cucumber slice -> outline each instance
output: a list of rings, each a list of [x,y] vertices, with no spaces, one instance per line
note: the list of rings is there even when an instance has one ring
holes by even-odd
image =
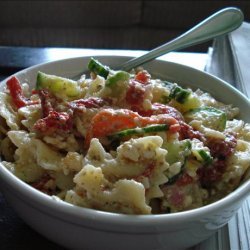
[[[194,150],[192,151],[197,160],[204,163],[208,164],[212,162],[213,160],[213,159],[209,152],[205,150],[201,149],[197,150]]]
[[[204,163],[205,164],[210,164],[213,160],[213,158],[210,153],[209,148],[205,147],[203,144],[203,143],[196,139],[192,140],[192,150],[191,148],[192,153],[196,159],[200,162]]]
[[[140,128],[136,128],[124,130],[121,131],[113,134],[107,137],[112,141],[113,140],[120,139],[127,136],[140,135],[142,135],[146,133],[154,133],[168,130],[169,126],[170,125],[164,124],[159,124],[155,125],[151,125],[146,127]]]
[[[182,87],[175,83],[172,83],[165,81],[163,83],[165,87],[169,89],[171,91],[170,92],[169,96],[167,96],[163,97],[162,101],[163,103],[167,103],[171,101],[174,101],[175,103],[174,105],[180,108],[183,112],[188,110],[192,108],[195,108],[200,106],[200,102],[197,97],[193,94],[191,90],[183,88]]]
[[[109,67],[104,65],[97,60],[96,60],[93,58],[91,58],[88,64],[88,68],[91,72],[95,72],[94,73],[103,77],[106,79],[109,74],[110,70],[110,68]]]
[[[118,81],[128,81],[130,78],[130,74],[127,72],[123,71],[119,71],[117,72],[113,75],[109,77],[106,81],[105,85],[108,87],[111,87],[117,84]]]
[[[113,75],[108,77],[108,78],[105,83],[105,89],[107,90],[108,96],[109,97],[114,98],[119,100],[119,99],[123,98],[126,94],[127,89],[130,77],[130,74],[124,71],[118,71]]]
[[[170,95],[170,99],[174,99],[178,102],[182,104],[184,104],[190,95],[191,93],[191,91],[187,89],[183,89],[183,88],[177,85],[174,85],[171,89]]]
[[[204,150],[200,149],[202,150],[198,150],[197,153],[199,154],[203,161],[207,163],[211,163],[213,159],[208,151]]]
[[[163,146],[163,148],[167,149],[168,153],[166,157],[167,162],[170,164],[172,164],[176,162],[181,162],[183,165],[185,161],[187,156],[190,155],[191,151],[191,143],[189,139],[188,139],[180,141],[178,140],[177,140],[170,142],[165,142]]]
[[[47,74],[39,71],[37,75],[36,88],[38,90],[43,89],[47,89],[53,93],[70,97],[75,97],[79,95],[80,93],[80,89],[76,81],[58,76],[52,75]]]
[[[165,173],[168,178],[168,180],[167,184],[170,185],[174,183],[179,177],[182,173],[189,155],[191,154],[191,141],[188,139],[180,141],[178,140],[177,140],[170,142],[165,142],[163,146],[163,148],[167,149],[168,151],[167,155],[166,156],[166,160],[170,165],[170,166],[175,163],[179,162],[181,165],[180,171],[178,173],[174,173],[168,170]]]
[[[222,131],[225,129],[226,125],[227,118],[226,113],[220,110],[213,107],[205,106],[204,107],[200,107],[198,108],[192,109],[184,114],[184,118],[185,118],[187,122],[189,122],[193,120],[197,120],[202,121],[202,124],[207,127],[212,129]]]

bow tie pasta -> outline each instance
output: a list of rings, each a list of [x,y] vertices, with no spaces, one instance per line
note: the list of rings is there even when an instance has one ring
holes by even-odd
[[[238,118],[239,108],[219,102],[208,93],[183,87],[178,84],[152,78],[147,70],[139,69],[132,72],[115,71],[91,58],[88,66],[91,73],[88,79],[85,75],[77,81],[41,72],[37,72],[37,80],[34,89],[30,89],[28,84],[20,82],[15,76],[6,81],[6,89],[0,95],[0,151],[3,165],[19,178],[38,190],[63,201],[79,206],[111,212],[129,214],[154,214],[179,212],[200,207],[221,199],[238,187],[243,180],[249,178],[250,154],[250,125]]]

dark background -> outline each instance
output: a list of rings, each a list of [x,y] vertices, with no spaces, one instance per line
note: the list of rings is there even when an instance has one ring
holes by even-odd
[[[230,1],[218,1],[214,0],[210,1],[197,0],[189,1],[168,0],[162,1],[140,1],[136,0],[132,1],[64,1],[52,0],[50,1],[0,1],[0,46],[35,46],[42,47],[46,46],[67,47],[95,48],[106,49],[142,49],[149,50],[162,44],[182,33],[213,13],[225,7],[237,7],[241,9],[245,15],[245,20],[250,21],[250,0],[240,1],[236,0]],[[200,45],[185,50],[194,51],[207,51],[208,43]]]

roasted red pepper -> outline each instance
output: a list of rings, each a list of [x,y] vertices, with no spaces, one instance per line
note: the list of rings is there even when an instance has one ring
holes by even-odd
[[[135,106],[135,111],[134,109],[132,110],[137,112],[142,116],[145,116],[150,117],[148,116],[163,114],[167,114],[175,118],[176,120],[181,121],[183,120],[183,118],[181,114],[178,110],[173,107],[164,104],[158,103],[153,103],[151,109],[145,110],[141,109],[141,107],[136,109],[136,107]]]
[[[147,84],[149,83],[151,79],[151,75],[145,70],[141,70],[143,71],[139,71],[135,76],[135,80],[136,80],[141,83],[143,84]]]
[[[6,84],[8,89],[9,89],[11,97],[12,97],[13,102],[17,108],[20,108],[25,106],[35,104],[39,102],[37,101],[33,101],[29,99],[24,96],[22,88],[20,83],[18,79],[14,76],[8,80]]]
[[[236,134],[231,133],[227,133],[226,136],[225,140],[212,138],[208,140],[207,140],[206,144],[210,149],[211,154],[215,160],[214,161],[211,165],[197,170],[197,173],[200,179],[202,186],[207,187],[211,186],[213,183],[218,181],[222,178],[223,174],[226,170],[227,166],[227,161],[226,161],[235,151],[235,150],[237,143]]]
[[[44,118],[38,120],[34,125],[34,129],[39,132],[44,134],[49,135],[55,132],[60,133],[69,133],[73,127],[72,116],[65,112],[62,112],[50,111],[48,116]]]
[[[81,99],[73,101],[70,102],[69,105],[71,108],[76,109],[80,109],[84,107],[87,108],[98,108],[103,106],[107,103],[101,98],[95,97],[91,97],[86,99]]]
[[[145,87],[141,84],[135,81],[131,81],[128,88],[126,95],[126,102],[133,107],[140,107],[142,106],[145,94]]]
[[[42,114],[43,118],[47,117],[51,111],[54,111],[56,104],[57,106],[58,101],[54,95],[50,93],[46,90],[39,90],[38,92],[41,102]]]
[[[176,181],[176,185],[179,186],[185,186],[194,182],[194,179],[186,173],[185,173]]]

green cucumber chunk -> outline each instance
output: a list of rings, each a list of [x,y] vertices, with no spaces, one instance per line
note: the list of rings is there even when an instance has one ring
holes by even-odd
[[[120,139],[122,139],[123,137],[137,135],[142,135],[146,133],[155,133],[164,131],[168,130],[169,126],[170,125],[164,124],[158,124],[156,125],[151,125],[146,127],[138,128],[129,129],[123,130],[119,132],[113,134],[107,137],[111,140]]]
[[[119,71],[117,72],[113,75],[109,77],[108,78],[106,81],[105,85],[108,87],[116,86],[117,82],[121,81],[125,82],[123,81],[128,81],[130,78],[130,74],[127,72],[123,71]]]
[[[198,108],[192,109],[184,114],[184,118],[185,118],[187,122],[189,122],[193,120],[197,120],[201,121],[203,125],[209,128],[216,130],[222,131],[225,129],[226,125],[227,118],[226,113],[220,110],[213,107],[205,106],[204,107],[200,107]]]
[[[191,91],[187,89],[185,89],[177,85],[173,85],[175,86],[171,89],[170,96],[171,99],[174,99],[178,102],[182,104],[184,104],[188,98],[191,93]]]
[[[88,68],[91,72],[95,72],[94,73],[103,77],[106,79],[107,79],[108,74],[109,76],[110,69],[109,67],[104,65],[97,60],[93,58],[91,58],[88,64]]]
[[[46,89],[50,91],[55,94],[60,94],[65,95],[69,97],[74,97],[79,95],[80,93],[80,89],[76,81],[66,78],[54,75],[50,75],[39,71],[37,74],[36,87],[37,90],[44,89]]]
[[[167,184],[170,185],[174,183],[179,177],[182,173],[189,155],[191,154],[191,146],[192,148],[191,142],[188,138],[184,140],[180,140],[182,141],[177,140],[166,142],[163,144],[163,148],[167,149],[168,152],[166,156],[166,160],[170,165],[170,166],[175,163],[180,163],[181,167],[177,173],[171,173],[168,169],[165,173],[168,179],[168,180]]]
[[[198,161],[202,162],[206,164],[208,164],[212,162],[213,160],[213,159],[209,152],[205,150],[201,149],[197,150],[193,150],[193,153]]]
[[[163,148],[167,149],[168,152],[166,156],[166,159],[169,164],[172,164],[176,162],[181,162],[183,165],[185,161],[187,156],[190,155],[191,151],[191,143],[189,139],[185,139],[185,140],[178,141],[180,140],[176,140],[169,142],[165,142],[163,146]]]
[[[213,160],[213,158],[210,153],[209,148],[205,147],[201,141],[197,140],[193,139],[195,140],[192,140],[192,147],[191,151],[193,155],[198,161],[203,163],[204,164],[210,164]]]

